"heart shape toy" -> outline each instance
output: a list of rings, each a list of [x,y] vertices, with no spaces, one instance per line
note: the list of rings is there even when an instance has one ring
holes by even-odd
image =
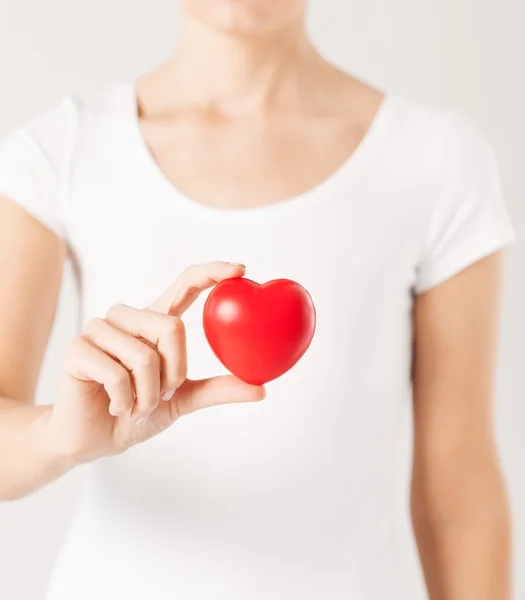
[[[277,279],[261,285],[246,278],[235,278],[222,281],[211,291],[204,305],[203,324],[206,337],[215,355],[230,372],[245,382],[254,385],[261,385],[277,378],[292,368],[306,352],[314,335],[316,320],[315,308],[311,296],[299,283],[286,279]]]

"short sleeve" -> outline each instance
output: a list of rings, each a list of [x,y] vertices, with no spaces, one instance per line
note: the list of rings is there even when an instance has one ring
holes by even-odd
[[[0,194],[17,204],[61,238],[67,237],[64,218],[64,186],[70,162],[78,116],[76,103],[69,98],[65,98],[51,108],[35,117],[26,124],[10,132],[0,143]]]
[[[493,147],[472,119],[459,110],[455,109],[449,111],[449,120],[443,159],[435,202],[432,208],[423,254],[417,269],[415,293],[421,293],[443,282],[470,265],[513,242],[516,237],[504,195],[499,166]]]

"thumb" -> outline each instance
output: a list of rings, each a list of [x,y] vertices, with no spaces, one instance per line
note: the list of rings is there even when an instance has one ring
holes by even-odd
[[[241,402],[255,402],[263,400],[266,396],[266,390],[264,386],[249,385],[232,375],[225,375],[199,380],[186,380],[182,386],[177,390],[174,396],[170,401],[174,405],[175,413],[181,416],[187,415],[200,409],[217,405]]]

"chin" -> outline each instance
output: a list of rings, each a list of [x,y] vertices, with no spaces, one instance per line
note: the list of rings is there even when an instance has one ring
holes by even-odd
[[[284,27],[295,19],[300,17],[304,6],[304,0],[183,0],[182,5],[189,15],[215,30],[235,35],[247,36],[252,35],[262,35],[274,32]]]
[[[226,2],[221,15],[217,15],[216,27],[229,33],[234,34],[254,35],[271,31],[275,28],[272,23],[268,23],[261,11],[257,12],[255,9],[249,10],[242,6],[227,6],[231,3]]]

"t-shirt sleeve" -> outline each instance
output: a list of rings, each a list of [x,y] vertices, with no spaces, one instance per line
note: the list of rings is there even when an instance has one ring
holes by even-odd
[[[0,194],[17,204],[61,238],[66,238],[66,231],[64,211],[65,205],[64,189],[71,157],[77,121],[77,105],[72,99],[64,98],[52,107],[33,118],[23,126],[11,131],[0,143]]]
[[[473,120],[458,109],[452,109],[449,113],[447,140],[440,176],[436,201],[433,207],[422,257],[418,265],[415,288],[415,293],[421,293],[445,281],[470,265],[513,242],[516,237],[506,202],[499,165],[492,146]]]

